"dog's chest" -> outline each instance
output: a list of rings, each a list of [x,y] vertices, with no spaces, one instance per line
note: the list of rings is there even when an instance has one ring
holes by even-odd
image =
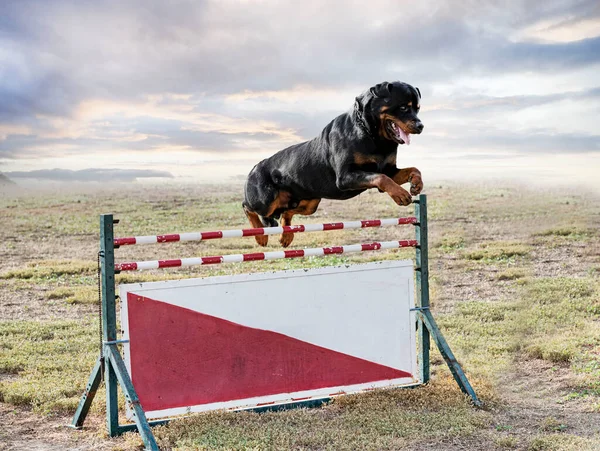
[[[367,154],[359,152],[354,152],[354,164],[358,167],[363,170],[375,172],[381,172],[385,168],[389,166],[396,166],[396,152],[391,153],[387,154]]]

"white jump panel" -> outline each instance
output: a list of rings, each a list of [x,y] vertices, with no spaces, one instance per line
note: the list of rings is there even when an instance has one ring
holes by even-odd
[[[123,338],[130,341],[124,347],[125,362],[148,419],[225,408],[249,408],[263,405],[280,404],[385,386],[417,384],[416,343],[414,305],[413,262],[408,260],[376,262],[359,265],[134,284],[120,285]]]

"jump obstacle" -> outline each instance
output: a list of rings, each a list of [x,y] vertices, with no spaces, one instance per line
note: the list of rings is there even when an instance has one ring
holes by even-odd
[[[481,403],[441,333],[429,309],[427,198],[421,194],[415,203],[415,217],[191,233],[114,238],[113,227],[118,221],[110,214],[100,216],[100,264],[102,348],[71,424],[75,428],[81,428],[102,379],[106,386],[107,429],[111,437],[131,430],[138,430],[147,449],[159,450],[150,427],[170,421],[164,417],[200,411],[219,409],[259,411],[322,404],[335,396],[383,387],[412,387],[430,382],[430,338],[434,340],[459,387],[479,407]],[[401,225],[415,226],[416,239],[317,248],[150,261],[114,263],[114,248],[127,245],[189,241]],[[115,273],[163,268],[330,255],[398,248],[413,246],[416,250],[414,269],[412,261],[384,261],[357,265],[121,285],[120,292],[122,337],[117,336]],[[119,424],[117,385],[125,394],[129,424]],[[286,297],[276,295],[274,301],[262,293],[286,292]],[[252,304],[246,300],[255,298],[260,302]]]

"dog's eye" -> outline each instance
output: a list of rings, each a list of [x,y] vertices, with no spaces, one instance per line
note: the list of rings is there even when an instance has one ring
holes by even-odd
[[[407,111],[408,109],[409,108],[405,105],[403,105],[399,107],[400,111]]]

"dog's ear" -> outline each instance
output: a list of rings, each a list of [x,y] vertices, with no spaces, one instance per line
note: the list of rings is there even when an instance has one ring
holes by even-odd
[[[415,87],[415,89],[417,92],[419,96],[419,98],[423,97],[421,95],[421,93],[418,87]]]
[[[371,88],[370,89],[371,94],[375,97],[380,98],[386,98],[391,96],[392,87],[393,85],[387,82],[383,82],[383,83],[378,84]]]

